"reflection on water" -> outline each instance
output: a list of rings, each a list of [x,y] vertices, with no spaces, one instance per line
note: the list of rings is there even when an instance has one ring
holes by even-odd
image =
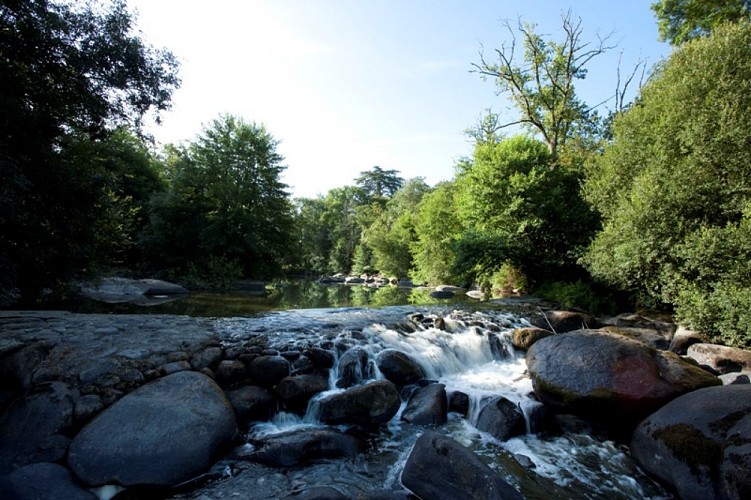
[[[265,295],[239,292],[220,293],[214,292],[192,292],[188,295],[173,301],[151,305],[142,305],[125,303],[109,304],[86,299],[64,305],[65,309],[83,313],[164,314],[173,314],[208,317],[221,317],[244,316],[278,310],[338,308],[345,307],[382,307],[396,305],[421,305],[462,303],[468,299],[462,295],[452,299],[435,299],[430,296],[430,289],[410,289],[391,286],[378,288],[363,286],[341,285],[323,285],[315,281],[303,280],[287,280],[273,283],[267,287]]]

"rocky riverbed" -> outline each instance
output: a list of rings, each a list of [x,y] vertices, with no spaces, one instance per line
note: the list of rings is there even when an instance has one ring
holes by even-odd
[[[354,309],[279,313],[257,318],[210,319],[160,315],[94,315],[59,312],[0,312],[0,490],[2,498],[221,498],[233,495],[248,498],[364,498],[633,497],[744,498],[751,488],[751,390],[746,373],[751,367],[749,352],[702,344],[696,335],[676,334],[674,325],[629,314],[603,322],[577,313],[547,311],[544,316],[525,310],[462,311],[397,307],[380,310]]]

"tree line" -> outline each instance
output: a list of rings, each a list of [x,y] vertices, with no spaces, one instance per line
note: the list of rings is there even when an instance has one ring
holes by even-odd
[[[473,64],[473,70],[512,98],[517,115],[488,113],[469,133],[475,143],[472,155],[457,162],[454,178],[429,187],[422,178],[403,179],[398,171],[376,167],[363,170],[351,183],[314,198],[292,199],[280,177],[285,169],[276,138],[262,125],[231,115],[220,115],[189,141],[156,149],[142,132],[143,119],[166,110],[179,81],[177,61],[169,51],[149,46],[134,33],[134,20],[124,0],[82,4],[60,0],[3,0],[0,6],[0,62],[4,76],[0,84],[0,306],[32,306],[65,291],[71,282],[109,271],[170,279],[194,287],[228,288],[240,278],[268,279],[284,275],[375,274],[433,284],[477,285],[490,294],[535,293],[576,306],[602,310],[623,302],[672,309],[680,320],[728,344],[751,345],[751,34],[748,0],[661,0],[653,4],[661,37],[673,45],[673,53],[655,66],[633,102],[624,102],[625,88],[638,73],[636,67],[616,90],[615,108],[603,116],[576,95],[576,82],[587,76],[587,63],[612,48],[607,37],[585,42],[581,20],[566,12],[562,17],[562,40],[540,36],[533,24],[504,25],[508,41]]]

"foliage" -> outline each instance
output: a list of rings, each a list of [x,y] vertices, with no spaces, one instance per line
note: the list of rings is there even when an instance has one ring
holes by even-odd
[[[549,300],[558,303],[563,307],[567,309],[580,309],[597,315],[604,314],[611,314],[615,312],[615,301],[610,294],[605,293],[594,285],[580,280],[575,282],[551,282],[545,283],[534,291],[535,296]]]
[[[495,50],[497,62],[489,62],[481,53],[480,62],[473,65],[479,74],[495,81],[501,93],[508,92],[513,103],[521,113],[519,119],[496,124],[497,130],[519,124],[524,125],[542,136],[552,159],[556,159],[559,150],[569,138],[581,132],[591,120],[590,112],[583,102],[575,95],[574,82],[587,76],[585,66],[594,58],[611,48],[606,45],[608,37],[601,38],[593,45],[582,40],[581,19],[573,20],[570,12],[562,16],[562,25],[565,37],[562,42],[548,41],[535,32],[535,24],[519,24],[517,31],[522,35],[523,63],[517,62],[517,42],[514,30],[507,21],[505,25],[511,37],[511,43]],[[482,124],[480,136],[485,137],[494,132],[487,127],[494,122],[486,118]]]
[[[356,186],[360,189],[363,197],[361,201],[365,205],[375,202],[383,202],[395,194],[405,181],[398,175],[398,171],[394,170],[384,170],[378,166],[374,166],[371,170],[362,172],[355,182]]]
[[[658,20],[658,28],[661,41],[667,41],[673,45],[679,45],[689,40],[710,34],[714,29],[727,22],[749,21],[751,17],[751,1],[747,0],[660,0],[654,2],[651,7]]]
[[[504,297],[522,294],[529,292],[529,286],[528,279],[521,270],[513,265],[510,261],[506,261],[490,276],[488,280],[491,296],[497,296]]]
[[[172,268],[175,273],[187,272],[190,264],[201,270],[211,271],[206,266],[212,257],[239,264],[243,277],[263,278],[274,276],[281,272],[283,256],[292,238],[292,223],[291,206],[284,185],[279,179],[283,169],[281,156],[276,152],[277,142],[263,126],[226,115],[212,121],[195,140],[186,147],[171,149],[168,164],[173,177],[169,192],[154,200],[152,207],[152,224],[146,238],[156,267]]]
[[[585,195],[603,215],[604,229],[596,238],[583,261],[596,278],[639,294],[644,301],[672,303],[687,322],[723,339],[748,338],[751,334],[751,322],[728,325],[729,318],[742,318],[751,305],[748,301],[748,266],[746,238],[751,202],[751,53],[751,23],[718,27],[711,36],[688,42],[675,51],[653,79],[644,87],[638,104],[614,121],[614,141],[607,146],[601,159],[588,168]]]
[[[145,113],[167,109],[173,90],[180,84],[176,74],[177,64],[171,54],[146,45],[133,31],[133,19],[123,0],[114,0],[103,4],[38,0],[9,0],[0,5],[0,130],[0,261],[3,271],[0,283],[2,301],[33,301],[46,289],[53,289],[90,269],[96,260],[101,226],[113,226],[100,209],[112,201],[110,176],[102,164],[82,154],[87,140],[103,141],[112,125],[139,126]]]

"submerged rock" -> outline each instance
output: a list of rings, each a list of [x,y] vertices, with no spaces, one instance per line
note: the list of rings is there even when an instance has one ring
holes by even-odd
[[[519,407],[509,400],[503,397],[496,397],[488,402],[479,413],[476,426],[478,430],[489,433],[499,440],[504,441],[516,436],[523,435],[526,433],[526,421],[523,413]]]
[[[338,369],[339,377],[335,385],[340,388],[346,388],[351,387],[365,380],[372,378],[372,374],[369,365],[369,354],[361,347],[357,346],[346,351],[340,358]]]
[[[321,399],[318,403],[320,410],[320,420],[325,423],[332,424],[344,424],[348,423],[366,425],[386,423],[396,414],[401,404],[401,400],[396,385],[386,380],[380,380],[361,386],[357,386]]]
[[[302,374],[287,377],[281,380],[276,386],[275,390],[285,408],[298,413],[304,413],[308,405],[309,400],[315,395],[328,389],[328,379],[321,376]]]
[[[721,384],[720,380],[703,370],[682,360],[674,353],[655,350],[637,341],[602,331],[582,330],[545,338],[534,344],[527,353],[526,360],[536,394],[541,402],[562,410],[600,418],[613,424],[626,423],[633,424],[676,397],[696,389]]]
[[[471,451],[452,439],[433,431],[426,431],[417,441],[408,458],[401,476],[402,484],[420,498],[429,499],[475,500],[518,499],[523,498],[513,487],[504,481],[498,473],[486,465]]]
[[[401,420],[414,424],[423,425],[441,425],[447,422],[448,404],[448,400],[444,384],[435,383],[417,389],[412,393],[402,414]]]
[[[283,433],[273,436],[263,441],[258,451],[252,453],[248,458],[263,464],[278,467],[292,467],[301,465],[313,460],[325,458],[354,458],[365,450],[365,443],[360,439],[333,429],[303,429]]]
[[[751,385],[733,385],[701,389],[675,399],[647,418],[636,428],[631,443],[631,455],[649,473],[674,487],[681,498],[690,499],[723,498],[747,498],[751,488]]]
[[[237,430],[235,416],[224,394],[214,381],[202,374],[194,372],[179,372],[147,384],[124,397],[94,419],[73,439],[68,454],[68,464],[78,478],[91,487],[108,484],[172,486],[190,479],[208,467],[216,457],[235,437]]]

